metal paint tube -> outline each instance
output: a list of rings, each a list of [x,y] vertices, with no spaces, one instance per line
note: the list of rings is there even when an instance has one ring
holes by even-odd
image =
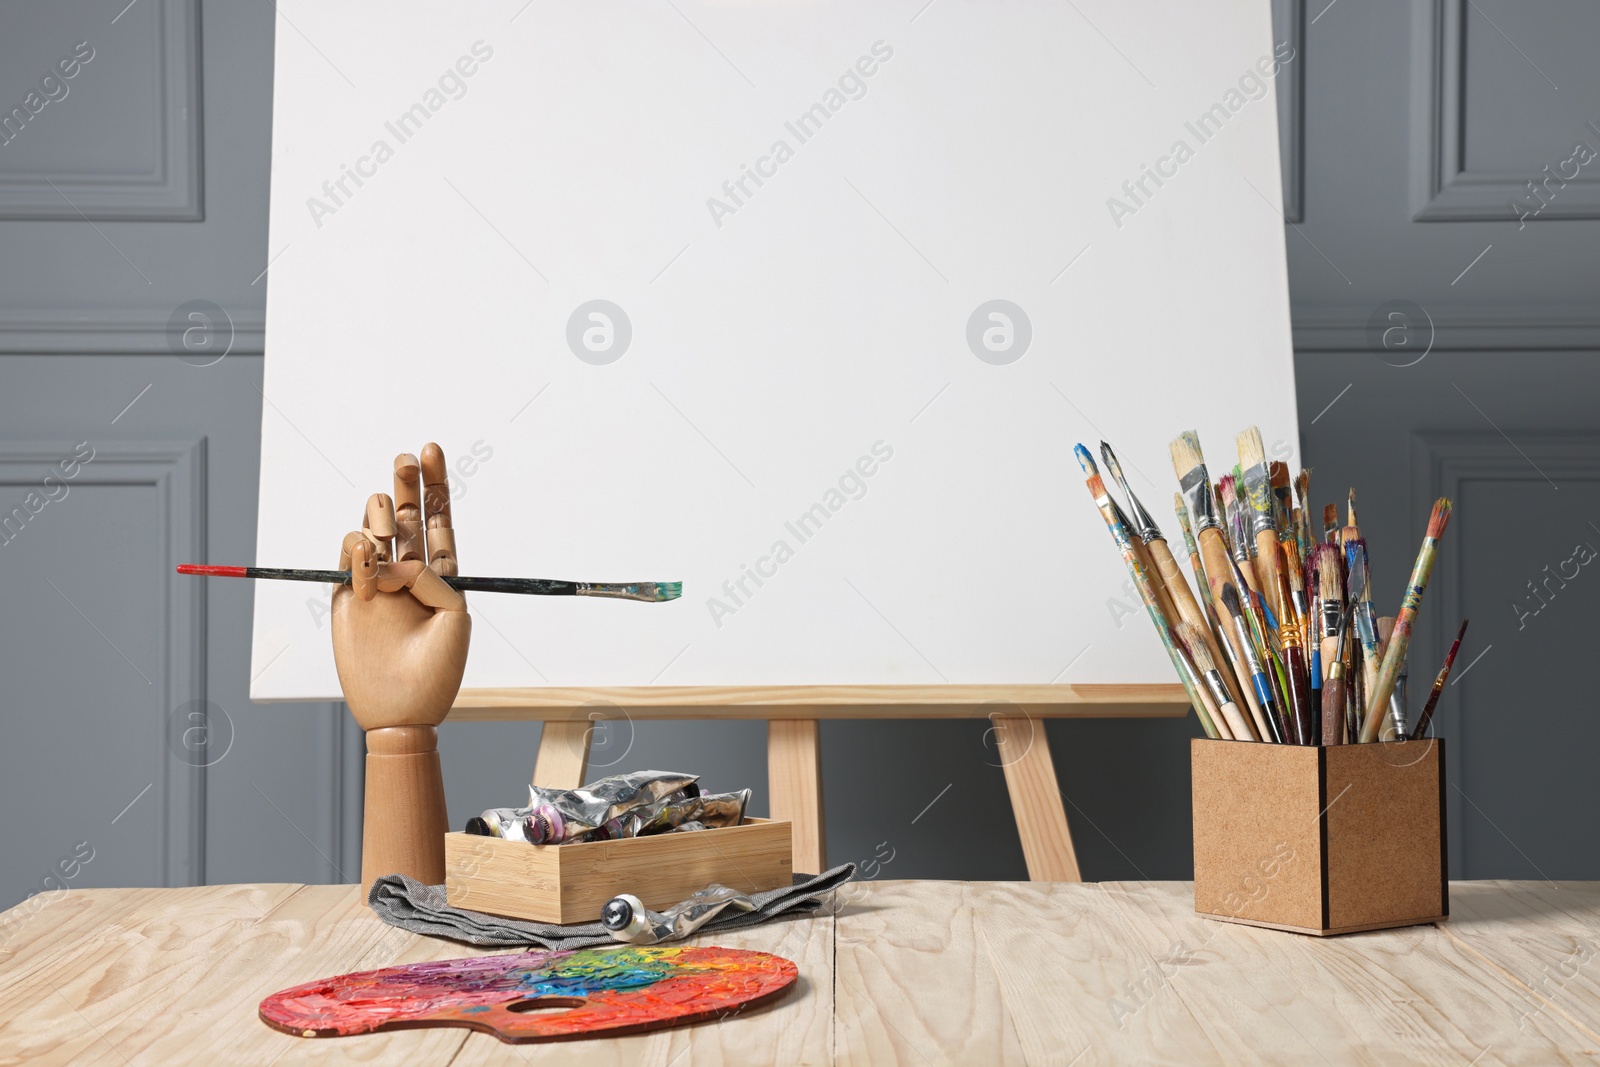
[[[659,913],[646,908],[638,897],[631,894],[620,894],[602,907],[601,923],[615,940],[640,945],[652,945],[686,938],[724,911],[748,913],[757,910],[757,904],[748,896],[724,885],[713,883],[685,900]]]
[[[553,844],[586,839],[602,824],[633,809],[655,803],[669,797],[684,799],[699,795],[696,775],[649,770],[608,777],[576,789],[562,790],[530,786],[530,804],[524,808],[489,809],[468,825],[468,831],[537,844]]]

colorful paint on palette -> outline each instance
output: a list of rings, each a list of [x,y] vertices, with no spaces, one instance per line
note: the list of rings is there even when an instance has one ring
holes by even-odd
[[[797,980],[797,967],[789,960],[766,953],[725,948],[680,946],[526,952],[420,963],[336,976],[280,991],[260,1003],[260,1019],[276,1029],[306,1037],[342,1036],[391,1029],[436,1026],[463,1026],[493,1034],[505,1041],[523,1042],[642,1031],[716,1018],[784,995]]]

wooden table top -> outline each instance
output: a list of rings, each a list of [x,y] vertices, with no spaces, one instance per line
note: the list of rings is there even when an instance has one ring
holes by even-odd
[[[615,1064],[1080,1064],[1114,1063],[1431,1064],[1595,1063],[1600,1054],[1600,883],[1465,882],[1452,885],[1452,919],[1444,924],[1320,939],[1198,919],[1188,883],[981,883],[885,881],[852,886],[836,910],[707,938],[701,942],[775,952],[799,964],[799,987],[775,1004],[714,1023],[610,1039],[512,1046],[467,1030],[440,1028],[328,1039],[300,1039],[271,1030],[257,1019],[258,1001],[280,988],[347,971],[482,952],[407,933],[380,923],[349,886],[237,885],[179,889],[76,889],[41,896],[0,916],[0,1063],[188,1064],[366,1062],[415,1066],[554,1063]]]

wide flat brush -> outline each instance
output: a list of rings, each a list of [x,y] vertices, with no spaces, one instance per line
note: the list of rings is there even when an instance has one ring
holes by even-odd
[[[1419,740],[1426,736],[1426,731],[1431,721],[1467,629],[1468,621],[1464,618],[1457,635],[1449,650],[1418,721],[1411,734],[1411,740]]]
[[[1344,606],[1344,578],[1340,552],[1336,546],[1324,543],[1316,546],[1314,553],[1315,566],[1318,574],[1318,639],[1324,687],[1328,673],[1335,660]]]
[[[1264,740],[1268,738],[1266,722],[1254,693],[1245,653],[1221,600],[1220,587],[1232,574],[1231,558],[1222,531],[1215,497],[1197,433],[1187,430],[1170,443],[1169,450],[1182,495],[1193,524],[1208,584],[1207,593],[1211,596],[1219,625],[1217,633],[1231,650],[1231,663],[1240,693],[1258,728],[1258,735]]]
[[[1355,489],[1351,487],[1348,491],[1348,519],[1346,524],[1339,532],[1338,540],[1341,545],[1347,545],[1362,536],[1357,522]]]
[[[1206,617],[1172,553],[1159,527],[1134,493],[1111,446],[1102,440],[1101,454],[1108,470],[1126,495],[1135,527],[1134,533],[1144,544],[1148,560],[1168,597],[1163,609],[1169,602],[1176,612],[1167,616],[1174,625],[1181,620],[1191,623],[1209,639],[1208,658],[1214,660],[1221,656],[1221,651],[1214,643]],[[1094,473],[1092,460],[1085,451],[1078,458],[1086,473]],[[1230,687],[1228,691],[1229,701],[1236,703],[1239,697]]]
[[[679,599],[682,589],[682,582],[592,583],[545,579],[441,576],[447,584],[461,592],[490,592],[550,596],[577,596],[632,600],[642,602],[663,602]],[[185,564],[177,566],[177,573],[187,575],[285,580],[339,585],[351,583],[350,570],[319,570]]]
[[[1253,727],[1246,719],[1235,701],[1223,675],[1212,656],[1205,629],[1185,620],[1177,625],[1177,636],[1185,648],[1220,711],[1219,730],[1225,721],[1232,740],[1258,741]]]
[[[1368,743],[1376,739],[1392,692],[1405,659],[1414,623],[1436,559],[1439,542],[1448,524],[1452,506],[1449,498],[1439,498],[1431,512],[1428,527],[1405,592],[1392,636],[1378,672],[1375,687],[1369,691],[1367,708],[1362,725],[1360,740]]]
[[[1209,702],[1202,692],[1195,672],[1185,653],[1175,643],[1168,620],[1164,615],[1147,570],[1134,545],[1132,535],[1122,521],[1119,510],[1110,497],[1098,472],[1087,477],[1086,484],[1120,553],[1150,617],[1208,737],[1220,739],[1220,734],[1209,714]],[[1088,454],[1080,443],[1075,450],[1081,462]]]

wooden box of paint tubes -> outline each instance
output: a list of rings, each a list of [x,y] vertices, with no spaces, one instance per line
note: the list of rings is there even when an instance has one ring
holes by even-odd
[[[562,924],[597,921],[604,904],[620,893],[631,893],[657,911],[678,903],[714,882],[751,894],[792,884],[792,843],[790,822],[747,818],[738,826],[602,841],[547,845],[453,832],[445,835],[446,894],[449,905],[519,919]]]
[[[1209,918],[1321,936],[1436,922],[1449,916],[1442,739],[1434,738],[1400,742],[1319,746],[1265,744],[1195,738],[1192,743],[1195,911]]]

